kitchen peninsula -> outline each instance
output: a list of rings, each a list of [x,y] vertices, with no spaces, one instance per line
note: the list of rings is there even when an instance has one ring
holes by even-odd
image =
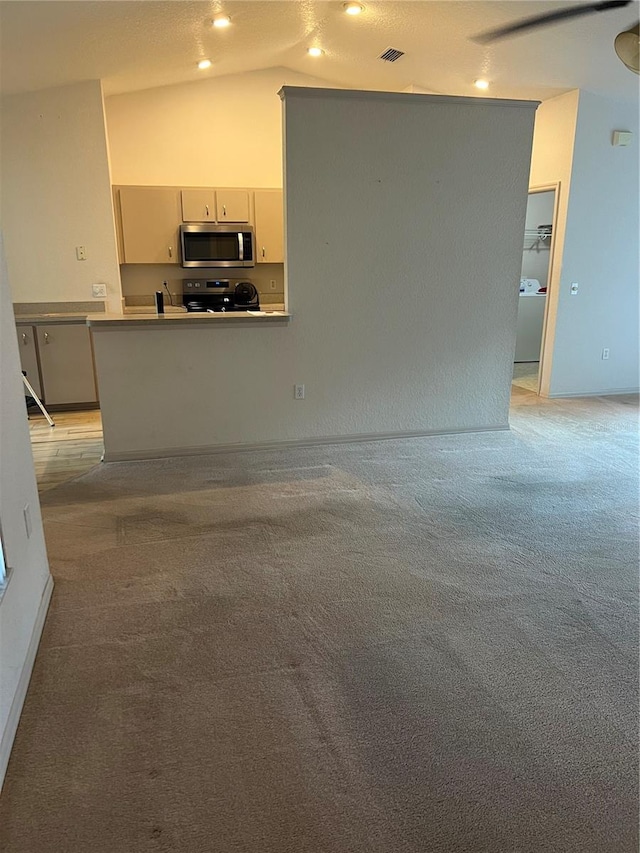
[[[103,418],[106,461],[131,460],[314,443],[507,429],[518,293],[512,284],[519,279],[535,102],[309,88],[284,87],[285,265],[283,293],[287,313],[279,314],[106,316],[90,319]],[[260,308],[268,308],[260,286]],[[500,252],[495,252],[495,235],[500,234]],[[220,199],[209,196],[209,211]]]

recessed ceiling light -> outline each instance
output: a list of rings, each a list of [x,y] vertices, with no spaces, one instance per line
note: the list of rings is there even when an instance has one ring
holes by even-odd
[[[211,60],[207,59],[202,60],[198,62],[198,67],[199,69],[204,70],[208,69],[212,64]]]
[[[477,79],[473,82],[475,86],[480,89],[485,90],[489,88],[489,82],[483,79]]]
[[[310,47],[307,51],[310,56],[317,57],[321,56],[325,53],[324,52],[321,48],[317,47]]]
[[[357,2],[348,2],[343,4],[343,7],[346,13],[350,15],[355,16],[359,14],[364,11],[364,6]]]
[[[212,21],[212,25],[217,28],[225,28],[231,25],[231,20],[229,16],[222,15],[217,17]]]

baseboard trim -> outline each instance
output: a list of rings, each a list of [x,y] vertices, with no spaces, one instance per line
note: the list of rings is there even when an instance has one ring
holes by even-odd
[[[179,448],[161,448],[148,450],[113,452],[105,451],[103,462],[126,462],[189,456],[209,455],[232,452],[241,452],[319,446],[335,444],[354,443],[425,437],[443,435],[469,434],[510,430],[507,423],[493,426],[469,428],[358,434],[286,440],[278,440],[266,442],[195,446]]]
[[[632,387],[634,388],[614,389],[592,391],[556,393],[551,393],[547,396],[554,399],[561,398],[589,397],[604,396],[616,396],[634,394],[640,394],[640,387]]]
[[[10,756],[26,696],[50,601],[54,585],[53,579],[50,574],[43,591],[26,656],[22,669],[5,728],[0,744],[0,790],[3,785]]]

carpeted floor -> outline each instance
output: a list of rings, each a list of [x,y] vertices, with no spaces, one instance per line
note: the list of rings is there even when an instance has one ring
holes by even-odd
[[[42,496],[47,538],[56,587],[0,806],[2,850],[19,853],[477,853],[637,853],[637,736],[638,470],[636,397],[544,402],[516,388],[511,432],[439,437],[103,466]]]

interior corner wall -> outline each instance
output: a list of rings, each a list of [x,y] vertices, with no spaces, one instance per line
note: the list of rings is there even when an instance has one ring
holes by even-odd
[[[548,289],[545,347],[540,373],[540,390],[543,395],[548,396],[550,387],[554,360],[554,347],[559,300],[562,284],[562,272],[563,252],[569,207],[574,142],[576,130],[579,95],[578,89],[542,102],[536,112],[529,184],[531,188],[549,185],[559,185],[557,193],[557,212],[554,227],[554,254]]]
[[[121,298],[101,81],[93,80],[72,85],[5,97],[2,102],[2,145],[0,167],[2,190],[1,211],[8,271],[14,302],[86,301],[92,298],[91,284],[106,283],[108,307],[119,310]],[[87,259],[80,262],[76,256],[76,246],[85,246]]]
[[[2,246],[0,241],[0,518],[6,562],[11,574],[0,603],[0,785],[3,778],[46,608],[51,585],[27,420],[14,320]],[[23,510],[27,505],[30,512],[32,527],[31,536],[27,535]]]
[[[578,105],[568,209],[565,227],[561,286],[558,294],[549,395],[555,396],[611,394],[637,391],[639,386],[639,285],[640,233],[639,210],[638,102],[619,101],[581,90]],[[634,133],[630,147],[612,147],[613,130],[629,130]],[[579,282],[578,296],[570,296],[571,282]],[[608,361],[601,358],[604,347],[611,351]]]
[[[344,432],[444,431],[495,428],[507,425],[515,333],[534,111],[532,103],[417,95],[286,89],[285,94],[285,190],[289,301],[296,327],[305,327],[298,367],[300,382],[312,375],[319,388],[307,380],[307,395],[321,394],[326,412]]]
[[[113,184],[137,185],[282,187],[282,134],[281,107],[278,92],[286,83],[307,86],[327,86],[326,81],[282,68],[271,69],[213,78],[112,96],[105,99]]]

